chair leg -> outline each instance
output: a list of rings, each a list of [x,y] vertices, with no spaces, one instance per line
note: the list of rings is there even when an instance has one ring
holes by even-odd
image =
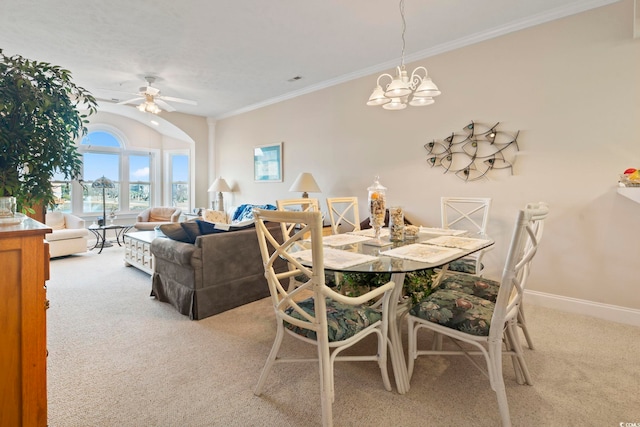
[[[318,343],[318,352],[319,366],[320,380],[321,402],[323,427],[333,427],[332,414],[332,405],[334,396],[333,391],[333,366],[331,358],[331,354],[327,342],[319,336]],[[319,331],[319,335],[323,334]],[[321,344],[324,340],[325,344]]]
[[[408,329],[407,327],[408,343],[408,354],[407,369],[409,382],[411,380],[413,372],[415,360],[417,356],[416,354],[417,350],[417,330],[414,325],[414,322],[411,316],[407,316],[407,321]]]
[[[437,350],[442,350],[442,334],[440,334],[436,332],[434,332],[434,340],[432,344],[432,350],[436,351]]]
[[[499,342],[489,343],[487,365],[492,389],[495,391],[501,419],[503,427],[511,427],[510,415],[502,370],[502,343],[500,340]]]
[[[524,375],[523,370],[520,364],[520,361],[516,352],[515,346],[518,342],[516,341],[519,339],[515,325],[507,325],[504,332],[504,342],[506,351],[511,355],[512,363],[516,379],[517,384],[525,384],[526,380],[524,379]]]
[[[518,325],[521,329],[522,330],[525,337],[525,339],[529,348],[533,350],[534,348],[533,343],[527,328],[526,323],[523,306],[522,301],[519,307],[517,317]]]
[[[254,390],[254,394],[258,396],[262,393],[265,382],[274,364],[278,354],[284,335],[284,327],[280,321],[277,328],[276,335],[271,351],[268,357],[257,384]]]
[[[380,368],[384,386],[387,391],[391,391],[391,385],[387,367],[388,341],[386,338],[387,335],[380,332],[376,331],[378,335],[378,351],[377,355],[378,359],[378,364]]]
[[[511,341],[512,349],[515,353],[514,360],[514,369],[517,366],[516,376],[519,384],[523,384],[532,385],[532,380],[525,360],[524,355],[521,344],[518,339],[517,330],[517,324],[514,322],[507,325],[507,330],[511,337]]]

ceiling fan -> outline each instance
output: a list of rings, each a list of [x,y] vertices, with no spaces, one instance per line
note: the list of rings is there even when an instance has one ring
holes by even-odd
[[[155,81],[157,77],[149,76],[145,76],[145,78],[147,85],[139,88],[139,91],[134,98],[119,102],[117,103],[122,105],[125,104],[135,103],[138,101],[143,101],[142,103],[138,104],[136,108],[143,112],[149,112],[155,114],[157,114],[163,111],[171,112],[176,110],[167,101],[187,104],[192,105],[197,105],[196,101],[161,95],[160,90],[152,85]]]

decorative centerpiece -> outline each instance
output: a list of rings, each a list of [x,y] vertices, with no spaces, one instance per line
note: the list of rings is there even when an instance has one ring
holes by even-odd
[[[389,235],[390,241],[395,242],[399,242],[404,241],[405,237],[404,215],[403,211],[401,207],[389,207]]]
[[[385,211],[386,187],[382,186],[379,182],[379,177],[376,175],[373,185],[368,188],[368,198],[370,218],[370,223],[374,231],[374,238],[379,241],[381,229],[384,225]]]

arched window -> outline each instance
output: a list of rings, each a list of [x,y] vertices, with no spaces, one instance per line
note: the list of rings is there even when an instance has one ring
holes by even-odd
[[[107,215],[115,216],[119,213],[125,214],[138,212],[152,206],[154,193],[151,179],[154,161],[156,154],[152,152],[133,150],[128,150],[122,138],[115,132],[107,130],[90,131],[81,141],[78,148],[83,160],[82,188],[79,184],[72,185],[61,176],[56,175],[52,181],[57,202],[57,210],[75,213],[81,215],[102,214],[103,208],[103,195],[102,188],[93,188],[92,183],[103,176],[114,182],[114,188],[106,188],[104,194],[104,199]]]
[[[143,148],[146,144],[142,140],[137,148],[127,140],[127,136],[114,127],[104,124],[94,126],[78,144],[78,150],[82,157],[83,164],[82,183],[66,181],[62,175],[56,175],[52,180],[58,210],[86,217],[102,217],[103,207],[103,197],[102,188],[93,188],[92,183],[103,176],[114,182],[114,188],[105,188],[104,201],[106,208],[107,224],[111,213],[121,219],[134,216],[148,207],[161,205],[176,206],[188,211],[191,204],[191,179],[190,162],[191,156],[189,150],[177,149],[166,150]],[[161,167],[163,157],[167,163]],[[162,178],[160,170],[165,170]]]

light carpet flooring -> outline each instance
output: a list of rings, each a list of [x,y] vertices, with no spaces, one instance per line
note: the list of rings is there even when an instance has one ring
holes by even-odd
[[[151,276],[123,264],[123,249],[115,245],[99,255],[95,252],[52,260],[48,292],[48,381],[49,427],[195,426],[321,426],[317,364],[277,365],[267,381],[265,393],[259,398],[252,393],[275,336],[275,319],[267,298],[200,321],[192,321],[176,312],[170,305],[149,298]],[[525,351],[534,386],[517,385],[509,357],[504,360],[504,373],[513,426],[616,426],[640,422],[640,328],[527,305],[528,324],[537,348]],[[499,426],[496,398],[486,378],[463,357],[420,357],[417,362],[409,393],[385,392],[378,367],[373,363],[337,363],[335,377],[336,399],[333,408],[335,426]],[[285,336],[285,348],[315,354],[313,349]],[[424,334],[423,346],[431,339]]]

